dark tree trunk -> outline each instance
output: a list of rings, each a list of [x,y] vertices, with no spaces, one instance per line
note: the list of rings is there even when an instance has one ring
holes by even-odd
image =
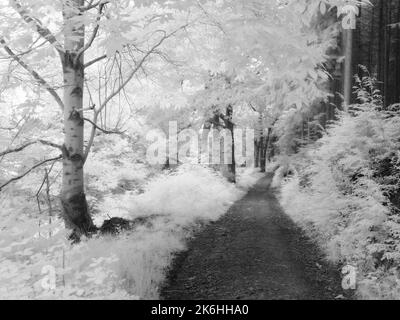
[[[272,130],[272,128],[268,128],[268,132],[266,137],[263,137],[263,141],[261,151],[261,160],[260,162],[261,172],[265,172],[266,170],[266,163],[267,159],[269,160],[268,154],[270,146],[270,142]]]
[[[224,120],[225,128],[229,130],[230,131],[231,139],[231,163],[227,164],[228,172],[228,177],[227,177],[230,182],[236,182],[236,170],[235,149],[234,131],[233,114],[233,106],[229,105],[226,110],[226,115],[225,113]]]
[[[215,111],[213,116],[204,123],[203,128],[203,135],[201,139],[201,157],[203,158],[203,162],[205,161],[204,157],[208,157],[208,161],[205,162],[208,163],[215,169],[218,170],[226,177],[228,181],[236,183],[236,171],[235,148],[234,133],[233,112],[233,108],[230,104],[226,109],[225,115],[219,111]],[[226,139],[230,139],[230,148],[229,152],[230,156],[230,163],[225,163],[213,164],[213,159],[210,158],[211,150],[209,145],[208,136],[210,129],[213,129],[220,132],[223,128],[229,131],[229,137],[225,136],[222,138]],[[219,148],[220,153],[218,158],[223,161],[227,158],[225,156],[221,157],[225,152],[224,148],[220,145]],[[212,143],[213,149],[214,147],[215,139]],[[217,141],[221,143],[221,140]],[[212,157],[215,157],[214,153]],[[220,120],[222,120],[222,125]],[[226,141],[223,142],[226,144]]]
[[[260,166],[260,144],[259,140],[255,140],[254,143],[255,146],[254,151],[255,155],[254,157],[255,159],[254,164],[255,168],[259,168]]]

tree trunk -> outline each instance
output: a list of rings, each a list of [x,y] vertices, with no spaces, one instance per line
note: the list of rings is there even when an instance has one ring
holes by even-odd
[[[266,170],[266,162],[270,160],[269,153],[270,142],[271,138],[272,130],[271,126],[268,130],[267,136],[264,138],[263,139],[262,147],[261,148],[261,172],[265,172]]]
[[[398,88],[400,87],[400,26],[398,26],[397,29],[397,40],[396,38],[397,44],[397,52],[395,57],[396,65],[396,83],[395,87]],[[397,6],[397,23],[400,23],[400,2]],[[394,101],[400,101],[400,90],[398,90],[395,92],[395,96]]]
[[[389,106],[390,102],[389,82],[390,76],[389,72],[390,64],[390,48],[391,37],[390,26],[386,25],[391,22],[390,19],[390,13],[389,8],[390,4],[386,4],[384,10],[385,10],[384,15],[384,22],[385,22],[383,26],[384,30],[384,55],[383,78],[383,107],[385,108]]]
[[[263,135],[260,140],[260,170],[261,172],[265,172],[266,164],[266,142],[265,144],[266,139]]]
[[[380,84],[379,88],[384,95],[384,88],[382,84],[384,80],[384,61],[385,57],[384,50],[385,46],[384,42],[385,38],[385,31],[384,12],[385,14],[384,7],[384,3],[388,0],[378,1],[379,12],[378,27],[378,52],[377,71],[378,69],[377,76],[378,80]]]
[[[228,180],[231,182],[236,183],[236,169],[235,148],[234,130],[233,115],[233,108],[230,104],[226,109],[225,122],[225,127],[230,131],[231,135],[231,163],[227,165],[228,167]]]
[[[86,235],[93,231],[95,228],[89,213],[85,194],[83,173],[84,155],[84,147],[83,143],[84,139],[83,100],[84,69],[83,64],[83,53],[77,60],[77,54],[84,46],[84,25],[77,25],[73,20],[77,15],[77,8],[84,5],[83,0],[71,0],[64,3],[63,13],[65,24],[65,52],[62,58],[63,73],[64,81],[64,134],[63,157],[63,174],[61,196],[62,212],[66,227],[73,230],[73,237],[78,237],[82,235]]]
[[[268,128],[268,131],[266,145],[266,161],[270,162],[270,152],[269,152],[271,144],[272,128]]]
[[[255,148],[254,157],[255,159],[254,164],[255,168],[259,168],[260,166],[260,145],[259,140],[255,140],[254,142]]]
[[[255,167],[258,168],[258,167],[262,168],[261,157],[262,159],[263,145],[263,141],[264,131],[263,124],[264,124],[262,111],[261,113],[259,110],[258,114],[259,113],[257,125],[255,141]]]
[[[215,171],[220,171],[227,180],[234,183],[236,182],[236,171],[235,148],[234,134],[233,111],[233,106],[227,106],[225,115],[219,111],[215,111],[213,116],[206,121],[203,126],[201,141],[200,158],[200,162],[204,164],[209,164]],[[229,153],[231,157],[230,159],[230,163],[225,163],[225,144],[227,144],[226,139],[231,139],[231,143]],[[223,145],[221,145],[221,138],[220,133],[224,130],[229,130],[229,136],[223,136]],[[212,141],[209,141],[209,134],[212,133]],[[217,164],[213,161],[218,159],[220,160]],[[220,120],[224,121],[222,126]],[[219,136],[214,136],[215,134]]]
[[[344,46],[345,55],[344,78],[344,109],[347,110],[349,105],[351,104],[352,90],[352,80],[353,76],[352,71],[352,54],[353,34],[353,30],[351,29],[346,29],[348,30],[343,30],[345,39]]]

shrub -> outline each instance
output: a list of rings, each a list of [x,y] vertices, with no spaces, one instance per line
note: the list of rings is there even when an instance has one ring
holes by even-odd
[[[400,265],[400,220],[398,214],[399,184],[400,172],[399,168],[400,126],[400,117],[398,113],[382,109],[376,91],[369,88],[370,92],[357,92],[362,98],[362,104],[354,105],[351,113],[339,113],[337,121],[331,126],[323,137],[315,143],[304,148],[302,152],[289,158],[291,165],[296,167],[297,174],[290,179],[275,179],[282,184],[280,199],[285,211],[298,223],[302,225],[324,249],[329,259],[338,263],[355,265],[358,269],[358,294],[363,298],[400,298],[400,290],[398,272]]]

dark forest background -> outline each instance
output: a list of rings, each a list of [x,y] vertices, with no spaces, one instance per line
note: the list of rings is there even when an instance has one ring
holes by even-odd
[[[369,6],[362,6],[360,9],[360,14],[357,20],[357,28],[354,33],[353,44],[353,74],[362,72],[359,67],[360,64],[366,66],[372,76],[376,77],[378,81],[378,87],[381,91],[383,96],[385,106],[400,102],[400,28],[398,24],[400,21],[400,0],[371,0],[373,7]]]

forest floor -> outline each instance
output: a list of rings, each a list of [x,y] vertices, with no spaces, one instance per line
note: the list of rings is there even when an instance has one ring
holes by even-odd
[[[177,255],[160,293],[162,299],[186,299],[190,300],[205,299],[268,299],[333,299],[346,296],[341,287],[341,281],[339,269],[325,261],[322,253],[312,241],[290,219],[282,210],[271,186],[272,174],[266,174],[248,193],[244,198],[234,204],[221,219],[208,225],[198,232],[189,243],[186,251]]]

